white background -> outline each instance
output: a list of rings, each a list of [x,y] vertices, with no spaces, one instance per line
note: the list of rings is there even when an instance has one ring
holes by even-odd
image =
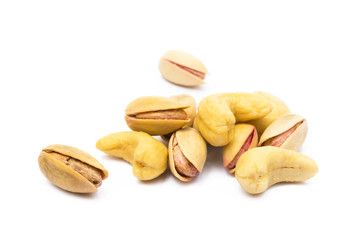
[[[359,239],[360,189],[359,125],[360,31],[360,1],[307,0],[299,1],[95,1],[5,1],[0,1],[0,98],[1,114],[0,135],[1,157],[0,239],[7,239],[203,239],[207,238],[216,239],[310,239],[330,237],[338,239]],[[272,93],[285,101],[293,113],[301,114],[308,120],[310,132],[300,152],[313,158],[319,164],[319,173],[307,182],[296,184],[277,184],[261,195],[252,196],[244,191],[233,176],[222,169],[221,148],[208,147],[208,158],[202,173],[191,183],[183,183],[174,178],[169,170],[156,180],[142,183],[132,175],[132,167],[124,161],[107,156],[95,148],[96,141],[103,136],[115,132],[129,130],[123,118],[126,105],[139,96],[168,96],[185,93],[193,96],[198,101],[212,93],[241,91],[250,92],[261,90]],[[38,155],[43,147],[56,143],[75,146],[93,155],[108,169],[109,175],[97,193],[85,195],[68,193],[52,185],[40,172],[37,161]],[[201,59],[210,72],[204,85],[194,88],[185,88],[171,84],[162,78],[157,67],[160,56],[169,49],[186,50]]]

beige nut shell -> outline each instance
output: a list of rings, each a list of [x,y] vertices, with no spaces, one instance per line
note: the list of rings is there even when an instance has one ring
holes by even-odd
[[[189,118],[184,120],[172,119],[138,119],[131,116],[140,113],[157,111],[168,110],[181,109],[185,109],[189,107],[189,105],[185,105],[166,97],[148,96],[144,96],[136,99],[130,103],[127,107],[125,111],[125,118],[126,122],[130,129],[137,131],[142,131],[147,133],[151,135],[165,135],[175,131],[180,128],[189,123],[192,120]]]
[[[298,127],[296,129],[285,141],[280,147],[291,150],[298,151],[301,147],[307,135],[308,127],[307,121],[302,116],[295,114],[287,114],[280,117],[266,128],[260,139],[258,146],[262,146],[263,143],[268,140],[285,132],[296,125],[298,123],[302,122],[302,124]]]
[[[194,166],[199,172],[201,172],[205,163],[207,156],[207,146],[205,141],[202,137],[199,131],[193,128],[185,128],[177,131],[171,136],[168,149],[169,153],[169,166],[171,171],[175,177],[182,181],[186,182],[191,181],[194,177],[187,177],[180,175],[177,171],[175,167],[173,156],[173,148],[172,146],[174,138],[176,137],[181,150],[185,156]]]
[[[38,159],[39,165],[41,171],[50,182],[59,187],[70,192],[85,193],[97,192],[97,188],[87,179],[79,173],[73,169],[62,162],[58,160],[48,152],[56,152],[64,155],[69,156],[82,162],[87,164],[100,170],[103,180],[108,177],[108,173],[106,169],[93,157],[89,154],[81,150],[74,147],[59,144],[55,144],[47,147],[42,150]]]
[[[223,164],[224,168],[227,168],[229,164],[230,164],[243,146],[245,142],[254,130],[254,134],[252,140],[248,149],[250,149],[257,146],[258,141],[258,137],[256,129],[253,125],[249,124],[236,124],[234,130],[234,137],[228,144],[223,147]],[[231,169],[228,168],[228,172],[230,173],[234,173],[235,171],[235,167]]]
[[[199,59],[188,53],[182,51],[174,50],[170,50],[164,54],[160,60],[159,64],[159,68],[160,72],[165,79],[171,82],[179,85],[188,86],[194,86],[199,85],[203,83],[203,79],[183,69],[175,64],[181,65],[205,74],[209,72]]]

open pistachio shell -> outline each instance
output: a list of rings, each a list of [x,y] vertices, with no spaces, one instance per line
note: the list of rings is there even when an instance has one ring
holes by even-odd
[[[184,128],[187,127],[192,127],[196,114],[196,103],[195,99],[191,96],[186,94],[180,94],[182,95],[177,95],[169,97],[172,100],[174,100],[179,103],[186,106],[190,106],[189,107],[184,109],[184,110],[187,114],[187,115],[190,120],[190,122],[185,125]]]
[[[108,173],[102,165],[93,157],[87,153],[79,149],[72,147],[64,145],[56,144],[57,145],[52,145],[45,148],[41,151],[38,161],[41,172],[55,185],[63,189],[71,192],[84,193],[89,193],[97,191],[97,187],[84,176],[80,172],[82,171],[77,171],[63,161],[60,161],[56,156],[59,155],[69,158],[71,158],[84,164],[87,168],[91,168],[95,169],[100,172],[102,181],[108,177]]]
[[[307,134],[308,128],[307,122],[302,116],[294,114],[288,114],[280,117],[270,125],[266,129],[261,137],[258,146],[264,146],[269,145],[276,146],[287,149],[297,151],[301,148],[302,145],[305,140]]]
[[[175,161],[174,156],[174,145],[175,137],[179,148],[180,148],[183,155],[185,156],[186,160],[190,162],[192,166],[194,166],[198,172],[201,172],[206,160],[207,156],[207,146],[205,141],[202,137],[198,130],[191,128],[185,128],[179,130],[174,133],[170,139],[169,144],[169,166],[171,171],[175,177],[182,181],[188,182],[192,180],[194,176],[187,176],[182,174],[177,170]]]
[[[159,64],[159,68],[160,72],[165,79],[171,82],[179,85],[188,86],[194,86],[202,84],[205,76],[208,72],[206,68],[199,59],[188,53],[181,51],[174,50],[170,50],[164,54],[160,60]]]
[[[223,149],[223,164],[225,168],[227,168],[229,173],[235,173],[235,168],[237,161],[243,153],[252,148],[257,146],[258,141],[258,137],[256,129],[253,125],[247,124],[236,124],[234,130],[234,137]]]
[[[290,111],[286,104],[280,99],[277,97],[269,93],[265,92],[257,91],[258,92],[254,92],[254,93],[262,96],[269,100],[272,106],[272,109],[270,113],[261,118],[249,121],[248,123],[254,125],[256,128],[259,136],[261,136],[265,129],[273,122],[281,116],[285,115],[290,113]]]
[[[147,133],[151,135],[165,135],[173,132],[187,124],[192,120],[186,115],[185,109],[189,107],[189,105],[185,105],[178,102],[169,98],[163,97],[149,97],[141,97],[135,100],[128,105],[125,111],[125,119],[129,128],[135,131],[142,131]],[[138,116],[142,114],[157,114],[156,116],[154,115],[150,118],[139,118]],[[183,112],[183,116],[179,117],[178,114]]]

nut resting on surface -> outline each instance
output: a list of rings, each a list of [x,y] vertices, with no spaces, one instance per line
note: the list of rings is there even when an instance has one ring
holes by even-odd
[[[186,182],[190,181],[200,172],[201,172],[206,160],[207,154],[207,148],[206,143],[197,130],[193,128],[186,128],[178,130],[174,133],[170,139],[169,144],[169,166],[171,171],[175,177],[182,181]]]
[[[223,164],[225,168],[227,168],[229,173],[234,173],[236,164],[238,160],[241,156],[243,154],[250,149],[256,147],[258,142],[258,137],[256,129],[253,125],[247,124],[236,124],[234,131],[234,137],[228,144],[223,147]]]
[[[243,122],[260,118],[268,114],[272,109],[270,102],[264,97],[258,94],[244,93],[224,93],[222,94],[214,94],[204,98],[200,102],[198,106],[198,112],[194,122],[194,127],[198,129],[207,142],[214,146],[223,146],[227,144],[232,140],[234,133],[234,127],[237,122]]]
[[[129,131],[121,132],[110,134],[98,140],[96,146],[98,149],[106,153],[123,159],[132,164],[134,176],[141,180],[150,180],[155,178],[162,174],[167,169],[167,147],[159,141],[148,134],[143,132]]]
[[[273,146],[268,146],[264,147],[258,147],[251,149],[243,154],[238,161],[235,172],[235,177],[246,192],[253,194],[262,193],[275,183],[282,182],[296,182],[308,180],[314,176],[318,171],[318,167],[314,160],[298,152]]]
[[[64,145],[57,144],[46,147],[41,152],[38,160],[40,169],[47,179],[55,185],[63,189],[71,192],[84,193],[96,192],[98,187],[102,184],[102,181],[108,177],[108,173],[98,161],[90,155],[76,148]]]
[[[205,76],[208,72],[205,66],[201,63],[202,62],[190,54],[182,51],[170,50],[164,54],[160,60],[159,64],[159,68],[160,72],[164,78],[170,82],[180,85],[187,86],[194,86],[202,84]]]
[[[269,100],[272,106],[272,109],[270,113],[261,118],[253,120],[251,120],[247,123],[254,125],[256,128],[259,136],[261,136],[264,131],[269,125],[280,117],[286,114],[289,114],[290,112],[289,108],[287,106],[282,100],[275,96],[271,94],[265,92],[257,91],[258,92],[254,92],[254,94],[258,94],[264,97]]]
[[[279,118],[275,121],[266,129],[261,137],[258,146],[274,146],[296,151],[300,149],[306,137],[308,129],[307,121],[302,117],[298,115],[294,114],[288,114]]]
[[[188,116],[185,110],[190,105],[185,105],[180,103],[172,99],[164,97],[141,97],[136,99],[130,103],[127,107],[125,111],[125,118],[126,122],[130,129],[137,131],[142,131],[147,133],[151,135],[165,135],[173,132],[181,128],[190,122],[191,120]]]

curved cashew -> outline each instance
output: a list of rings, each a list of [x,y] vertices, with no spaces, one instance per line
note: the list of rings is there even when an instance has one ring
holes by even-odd
[[[277,147],[268,146],[266,147],[259,147],[251,149],[243,154],[238,161],[235,172],[236,178],[244,190],[252,194],[257,194],[263,192],[272,185],[279,182],[295,182],[308,180],[314,176],[318,171],[318,167],[314,160],[298,152]]]
[[[222,94],[216,94],[208,96],[201,100],[198,107],[198,113],[195,119],[194,126],[199,129],[202,135],[207,141],[209,143],[214,146],[223,146],[227,144],[232,140],[234,132],[235,123],[240,122],[244,122],[249,120],[261,118],[270,112],[272,109],[271,103],[264,97],[258,94],[244,93],[226,93]]]
[[[132,164],[133,168],[133,173],[139,180],[150,180],[155,178],[162,174],[167,169],[167,154],[168,156],[167,148],[159,141],[148,134],[143,132],[128,131],[126,132],[120,132],[111,134],[102,138],[96,143],[96,147],[100,150],[111,155],[122,158]]]

